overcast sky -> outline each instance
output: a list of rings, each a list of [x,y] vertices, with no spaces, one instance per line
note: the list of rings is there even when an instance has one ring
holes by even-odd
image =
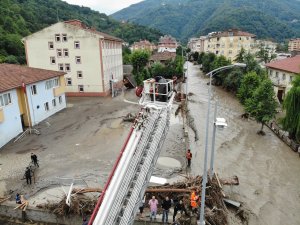
[[[144,0],[63,0],[65,1],[71,4],[72,4],[89,7],[92,9],[100,12],[109,15],[117,11],[127,7],[133,4],[143,1]]]

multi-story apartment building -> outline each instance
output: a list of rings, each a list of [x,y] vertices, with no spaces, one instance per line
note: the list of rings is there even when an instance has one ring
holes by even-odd
[[[200,38],[190,38],[188,43],[187,46],[191,51],[192,52],[201,52],[201,42]]]
[[[33,126],[66,107],[64,72],[60,72],[33,68],[23,66],[8,64],[0,64],[0,148],[23,131],[24,128]]]
[[[269,56],[269,57],[274,54],[276,53],[277,43],[271,41],[265,40],[256,40],[255,44],[251,52],[257,52],[262,48],[268,52]]]
[[[32,67],[66,72],[65,78],[67,87],[66,86],[67,95],[72,96],[104,96],[110,93],[112,81],[121,84],[123,78],[122,55],[122,40],[88,27],[79,20],[69,20],[71,21],[59,22],[22,39],[25,46],[27,62],[28,66]]]
[[[204,43],[203,48],[204,52],[211,52],[216,54],[217,55],[222,55],[229,59],[233,61],[242,48],[243,48],[247,51],[251,51],[255,43],[255,37],[257,37],[253,34],[235,29],[230,29],[227,31],[210,33],[205,40],[206,43]]]
[[[271,79],[274,86],[274,90],[277,95],[279,101],[282,102],[286,94],[290,89],[292,86],[292,82],[295,77],[295,76],[299,76],[300,72],[300,55],[297,56],[288,58],[271,62],[267,64],[266,65],[270,79]]]
[[[132,51],[139,50],[147,50],[151,52],[156,49],[157,49],[157,46],[156,45],[152,43],[147,40],[141,40],[138,42],[134,42],[132,46],[131,45],[131,49]]]
[[[176,40],[176,39],[169,35],[165,35],[165,36],[160,37],[158,47],[158,52],[166,52],[164,51],[171,52],[176,52],[177,46],[178,48],[178,44]]]
[[[288,44],[288,48],[289,52],[295,51],[299,51],[300,49],[300,38],[295,38],[297,39],[290,39]]]

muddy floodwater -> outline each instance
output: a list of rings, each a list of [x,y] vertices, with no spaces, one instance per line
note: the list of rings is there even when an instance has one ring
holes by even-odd
[[[259,136],[255,133],[260,129],[260,125],[251,120],[243,120],[240,116],[243,112],[243,108],[232,94],[225,91],[218,87],[212,86],[212,103],[210,119],[210,125],[212,126],[214,106],[215,102],[218,101],[218,110],[217,117],[222,117],[226,119],[228,124],[228,128],[216,131],[216,140],[215,171],[222,177],[228,177],[233,175],[237,175],[240,182],[240,186],[228,187],[225,190],[227,195],[232,199],[241,202],[243,207],[249,210],[249,225],[280,225],[284,224],[295,225],[300,225],[300,159],[297,154],[293,151],[273,134],[266,126],[265,128],[266,136]],[[196,174],[202,174],[203,170],[203,166],[205,135],[205,126],[208,96],[208,78],[201,73],[198,66],[193,65],[189,62],[188,69],[188,78],[187,89],[190,94],[188,105],[189,113],[191,117],[189,121],[193,122],[199,139],[195,142],[195,130],[189,128],[190,147],[194,157],[192,161],[191,173]],[[210,163],[210,155],[212,127],[210,127],[209,134],[209,151],[208,158]]]

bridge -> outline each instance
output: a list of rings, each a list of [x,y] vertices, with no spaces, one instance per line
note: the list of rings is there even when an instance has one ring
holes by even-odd
[[[175,95],[173,91],[173,80],[162,80],[148,80],[144,81],[144,88],[139,103],[142,107],[131,128],[127,138],[116,161],[106,184],[99,198],[92,215],[89,221],[89,225],[132,225],[150,179],[163,144],[169,128],[170,115],[173,101]]]

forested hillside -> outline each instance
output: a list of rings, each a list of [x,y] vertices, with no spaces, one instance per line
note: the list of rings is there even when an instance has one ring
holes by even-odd
[[[78,19],[82,21],[88,25],[96,28],[100,31],[108,33],[121,38],[127,42],[131,43],[140,39],[147,39],[151,41],[157,41],[162,34],[158,30],[147,28],[143,26],[126,23],[121,23],[113,19],[102,13],[91,10],[90,8],[71,5],[59,0],[0,0],[0,62],[17,63],[25,63],[24,48],[21,42],[21,38],[57,22],[58,20],[63,21],[63,20]]]
[[[155,28],[170,34],[182,40],[186,41],[189,37],[199,35],[204,35],[209,32],[218,31],[231,28],[238,28],[255,34],[260,38],[271,38],[278,41],[282,41],[285,39],[300,36],[300,0],[145,0],[145,1],[135,4],[112,15],[115,18],[121,20],[127,20]]]

